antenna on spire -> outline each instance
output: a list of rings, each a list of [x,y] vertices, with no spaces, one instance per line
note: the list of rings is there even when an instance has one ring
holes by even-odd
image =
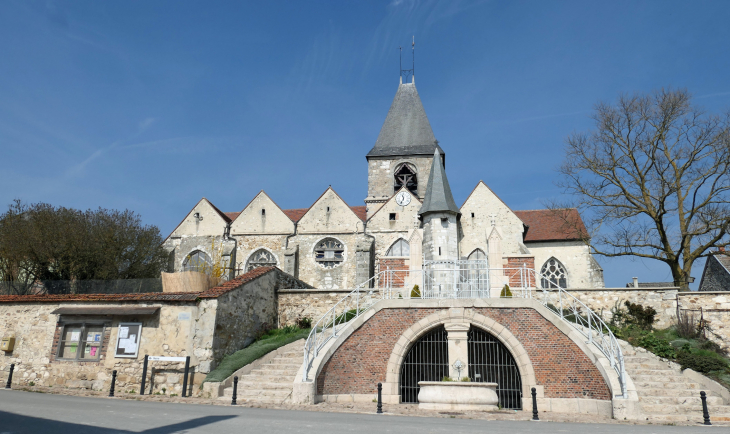
[[[403,69],[402,62],[402,46],[399,46],[400,56],[400,82],[403,83],[405,76],[405,81],[408,82],[408,78],[411,77],[411,83],[415,82],[414,81],[415,61],[415,36],[413,36],[412,43],[412,69]]]

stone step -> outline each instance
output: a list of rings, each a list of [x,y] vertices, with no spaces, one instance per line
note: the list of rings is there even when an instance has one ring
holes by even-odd
[[[278,375],[267,375],[263,373],[262,374],[250,375],[245,376],[239,379],[239,381],[273,383],[287,382],[291,385],[297,376],[291,373],[287,375],[280,374]]]
[[[267,376],[276,375],[281,375],[283,376],[292,374],[292,370],[285,369],[263,368],[264,367],[252,370],[249,375],[269,375]],[[294,371],[293,374],[296,375],[296,371]]]
[[[270,390],[292,390],[292,381],[270,382],[248,381],[239,381],[238,386],[238,391],[245,390],[263,389]]]
[[[694,406],[699,406],[701,409],[701,399],[699,395],[694,396],[641,396],[641,402],[647,404],[679,405]],[[707,405],[716,405],[720,406],[724,405],[723,397],[715,396],[707,396]]]
[[[672,414],[699,414],[701,417],[703,410],[701,404],[697,405],[678,405],[656,404],[652,404],[642,403],[641,406],[643,412],[647,414],[667,415]],[[730,415],[730,406],[718,405],[708,405],[708,411],[712,417],[713,413],[719,417]]]
[[[703,419],[702,414],[694,415],[696,414],[688,415],[673,415],[644,415],[645,420],[658,424],[662,424],[684,422],[692,422],[698,424],[703,424]],[[717,422],[730,422],[730,418],[725,416],[715,417],[709,415],[713,424]]]
[[[637,392],[641,392],[641,389],[661,389],[666,391],[666,393],[651,394],[657,396],[663,396],[669,394],[677,395],[676,394],[675,390],[698,390],[702,388],[701,384],[690,382],[681,381],[671,382],[659,382],[661,381],[653,382],[647,382],[634,380],[635,385],[637,388]],[[692,395],[695,393],[690,393],[687,395]]]
[[[631,377],[635,383],[657,382],[662,383],[674,383],[687,384],[693,382],[688,378],[683,376],[671,375],[659,375],[639,374],[631,375]]]
[[[276,360],[264,366],[269,367],[275,369],[287,369],[298,370],[301,365],[302,365],[301,361],[298,363],[292,363],[292,362]]]
[[[661,388],[654,388],[656,389],[637,387],[637,392],[640,402],[643,396],[660,397],[674,396],[683,397],[689,397],[698,396],[700,389],[672,389],[672,393],[667,393],[667,389]]]
[[[239,389],[237,392],[237,398],[243,398],[264,397],[280,399],[284,399],[292,393],[292,389],[275,390],[253,389],[243,390]],[[228,398],[232,397],[233,389],[232,387],[224,389],[223,396]]]
[[[649,362],[637,363],[633,363],[625,362],[625,368],[627,371],[630,370],[644,369],[653,370],[664,370],[671,369],[665,364],[653,363]]]
[[[666,368],[664,369],[632,369],[630,374],[633,379],[635,376],[646,375],[655,375],[678,376],[682,376],[678,371],[671,369]]]

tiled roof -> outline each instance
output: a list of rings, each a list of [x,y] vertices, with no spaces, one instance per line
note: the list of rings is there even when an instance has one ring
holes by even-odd
[[[195,301],[201,298],[216,298],[275,269],[277,267],[261,267],[250,271],[217,287],[212,288],[202,292],[137,293],[125,294],[73,294],[45,295],[0,295],[0,303],[35,302],[136,302]]]
[[[571,207],[571,209],[555,210],[550,210],[546,209],[540,210],[514,211],[515,214],[529,227],[524,242],[552,241],[559,241],[580,240],[587,235],[587,231],[577,210]]]
[[[225,212],[224,214],[232,221],[236,219],[241,213],[242,212]]]
[[[298,222],[308,210],[308,208],[303,208],[301,209],[291,209],[281,210],[294,222]]]
[[[276,267],[260,267],[254,269],[235,278],[225,282],[219,286],[207,290],[197,295],[201,298],[216,298],[239,287],[244,284],[257,278],[267,273],[276,269]]]
[[[159,292],[155,293],[108,294],[63,294],[51,295],[47,294],[41,295],[4,295],[0,296],[0,303],[29,302],[99,302],[112,301],[123,302],[127,301],[140,302],[179,301],[195,301],[198,297],[200,293],[194,292],[181,292],[175,293],[171,292],[167,293]]]
[[[361,220],[365,221],[367,215],[366,206],[350,206],[350,208]]]

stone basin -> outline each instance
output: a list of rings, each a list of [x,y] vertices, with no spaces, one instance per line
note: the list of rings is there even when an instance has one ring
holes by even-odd
[[[498,397],[496,391],[498,383],[463,382],[453,381],[419,381],[420,390],[418,395],[419,409],[434,410],[474,410],[489,411],[498,409]]]

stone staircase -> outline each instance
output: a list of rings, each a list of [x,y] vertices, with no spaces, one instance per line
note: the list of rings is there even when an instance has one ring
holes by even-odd
[[[642,348],[636,348],[622,341],[621,345],[625,360],[625,370],[634,383],[636,388],[643,417],[649,421],[657,423],[689,422],[702,423],[703,417],[700,391],[705,391],[707,395],[707,403],[711,421],[725,423],[730,422],[730,405],[724,404],[722,396],[718,393],[682,374],[679,365],[662,359]]]
[[[237,404],[282,404],[290,402],[293,389],[293,383],[297,373],[303,362],[304,339],[300,341],[289,345],[286,352],[277,355],[270,361],[260,366],[239,378],[237,394]],[[230,402],[232,398],[233,387],[224,388],[223,395],[218,398]]]

